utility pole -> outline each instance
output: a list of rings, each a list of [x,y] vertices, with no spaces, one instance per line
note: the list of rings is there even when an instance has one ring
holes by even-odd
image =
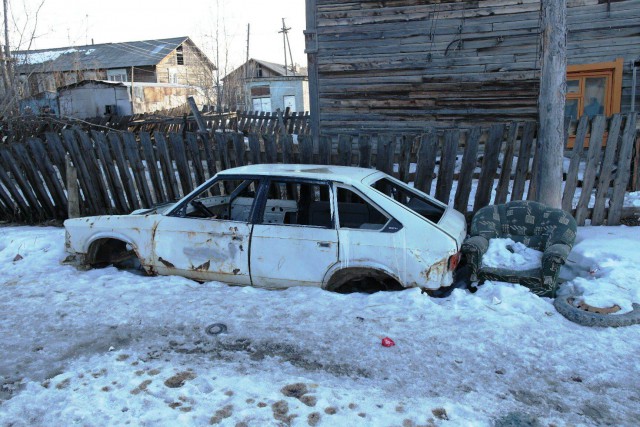
[[[560,208],[562,203],[562,171],[564,144],[564,113],[566,93],[566,36],[567,32],[566,19],[566,0],[541,0],[541,65],[540,90],[538,102],[539,118],[539,129],[536,150],[539,157],[538,170],[534,171],[535,181],[534,199],[549,206]]]
[[[5,95],[9,100],[12,95],[13,76],[12,69],[10,47],[9,31],[8,18],[8,0],[3,0],[4,21],[5,37],[5,42],[4,51],[2,56],[3,64],[2,68],[3,74],[3,80],[5,87]]]
[[[288,70],[287,53],[287,49],[288,31],[292,28],[286,27],[284,18],[282,18],[282,29],[278,32],[283,34],[283,45],[284,49],[285,65],[285,75],[288,75]]]
[[[247,34],[246,53],[246,61],[248,64],[248,62],[250,58],[250,23],[248,23],[247,26]]]

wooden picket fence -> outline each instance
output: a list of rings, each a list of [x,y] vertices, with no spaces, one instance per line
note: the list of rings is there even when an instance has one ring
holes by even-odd
[[[381,134],[343,135],[335,138],[321,137],[316,145],[309,134],[291,135],[282,126],[246,136],[242,132],[182,133],[95,131],[87,132],[80,129],[65,129],[59,133],[47,132],[44,139],[29,138],[26,142],[0,146],[0,220],[32,223],[67,218],[67,166],[65,156],[69,157],[77,173],[81,215],[122,214],[181,198],[218,171],[241,165],[264,163],[289,163],[350,165],[383,170],[468,214],[488,204],[535,197],[535,172],[537,163],[535,134],[538,125],[534,122],[513,123],[464,130],[452,129],[443,131],[428,129],[422,134]],[[583,118],[578,125],[564,182],[563,208],[573,213],[581,225],[589,218],[592,224],[619,224],[623,211],[623,199],[630,177],[631,158],[636,135],[636,113],[625,116]],[[588,139],[588,149],[582,148]]]

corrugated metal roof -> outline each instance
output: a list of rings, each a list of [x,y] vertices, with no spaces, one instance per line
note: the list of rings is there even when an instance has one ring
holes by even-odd
[[[52,49],[21,51],[14,52],[18,73],[84,70],[122,68],[134,66],[149,66],[156,65],[170,53],[189,38],[185,36],[176,38],[160,39],[119,43],[111,43],[82,46],[64,47]]]

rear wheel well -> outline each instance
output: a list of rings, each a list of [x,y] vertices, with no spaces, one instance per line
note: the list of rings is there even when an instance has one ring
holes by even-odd
[[[111,265],[121,268],[136,268],[136,261],[139,266],[139,260],[137,254],[130,244],[121,240],[113,238],[103,238],[92,242],[87,252],[86,263],[94,268],[102,268]]]
[[[369,268],[347,268],[340,270],[333,274],[325,289],[340,293],[351,293],[355,292],[366,293],[374,293],[380,291],[394,291],[403,290],[404,288],[397,279],[383,271]]]

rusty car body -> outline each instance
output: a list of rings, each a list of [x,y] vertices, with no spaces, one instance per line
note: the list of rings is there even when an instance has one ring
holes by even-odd
[[[232,284],[271,288],[298,286],[316,286],[335,291],[395,289],[414,287],[433,290],[450,285],[462,242],[466,234],[466,223],[462,214],[429,196],[379,171],[354,167],[263,164],[229,169],[219,173],[176,203],[158,208],[137,211],[129,215],[114,215],[70,219],[66,221],[66,250],[81,264],[92,266],[115,264],[135,258],[147,274],[180,275],[200,281],[220,281]]]

